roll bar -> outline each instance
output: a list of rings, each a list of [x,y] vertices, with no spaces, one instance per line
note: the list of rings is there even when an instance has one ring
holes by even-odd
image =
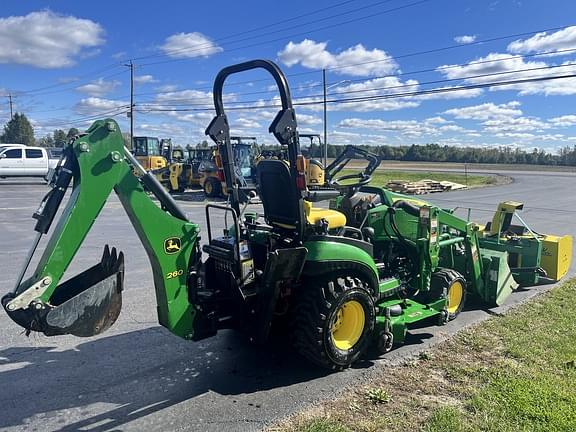
[[[269,72],[274,79],[279,90],[282,107],[270,125],[269,132],[273,134],[280,144],[288,146],[288,152],[291,174],[295,180],[296,176],[296,160],[300,150],[296,119],[289,88],[285,75],[273,61],[258,59],[226,67],[219,72],[215,80],[213,88],[213,96],[216,115],[207,128],[205,132],[218,146],[221,157],[228,191],[231,197],[231,206],[240,214],[240,203],[238,191],[238,185],[235,179],[234,160],[233,151],[230,141],[230,129],[223,102],[223,87],[227,78],[231,75],[255,69],[263,69]]]

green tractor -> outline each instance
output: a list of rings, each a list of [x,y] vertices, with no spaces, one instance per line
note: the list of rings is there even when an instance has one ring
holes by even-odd
[[[264,60],[256,60],[224,68],[217,76],[213,90],[216,114],[206,131],[219,148],[230,205],[206,205],[207,242],[201,247],[198,224],[192,223],[151,173],[147,173],[123,144],[121,131],[112,119],[97,121],[69,146],[52,182],[52,188],[35,214],[37,237],[13,291],[4,296],[1,303],[10,317],[27,331],[55,335],[93,336],[112,326],[121,311],[124,271],[123,253],[106,246],[100,263],[61,284],[62,277],[112,191],[116,192],[148,255],[153,273],[159,323],[177,336],[194,341],[213,336],[221,329],[239,329],[252,341],[259,344],[287,327],[295,348],[314,363],[333,370],[350,366],[373,344],[383,354],[404,341],[409,327],[428,319],[443,324],[459,315],[468,296],[476,296],[488,306],[500,305],[517,285],[508,266],[508,251],[480,247],[480,227],[438,207],[369,185],[371,170],[330,179],[331,188],[308,190],[306,182],[306,159],[301,155],[296,117],[285,76],[274,63]],[[268,129],[288,151],[288,161],[263,159],[258,164],[259,191],[264,213],[248,212],[240,199],[245,187],[238,179],[222,92],[225,81],[230,75],[258,68],[269,71],[279,88],[282,107]],[[48,232],[71,181],[73,190],[38,264],[29,278],[23,279],[41,235]],[[218,212],[228,224],[221,235],[213,232],[213,219]],[[315,202],[330,200],[330,208],[314,207]],[[144,190],[151,191],[158,201],[153,200]]]

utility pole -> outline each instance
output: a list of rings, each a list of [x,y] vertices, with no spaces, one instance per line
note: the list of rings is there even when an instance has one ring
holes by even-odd
[[[12,95],[10,94],[8,94],[9,103],[10,111],[10,118],[12,121],[13,117],[13,104]]]
[[[130,121],[130,148],[133,144],[134,122],[134,65],[132,60],[130,59],[129,64],[125,64],[125,66],[130,68],[130,109],[129,113]]]
[[[327,152],[328,154],[327,145],[328,145],[327,140],[327,97],[326,74],[326,70],[322,68],[323,84],[323,121],[324,129],[323,133],[324,141],[324,166],[327,167]]]

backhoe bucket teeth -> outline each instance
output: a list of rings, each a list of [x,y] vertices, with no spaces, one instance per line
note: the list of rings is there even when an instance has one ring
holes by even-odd
[[[99,334],[111,327],[118,317],[121,309],[124,272],[124,257],[122,251],[118,254],[115,248],[110,249],[106,244],[101,262],[62,284],[57,286],[48,303],[41,308],[31,307],[10,311],[6,305],[15,297],[11,294],[4,296],[2,300],[2,305],[13,320],[29,332],[34,331],[43,333],[47,336],[70,334],[81,337],[87,337]]]
[[[45,322],[41,326],[43,333],[48,336],[70,334],[81,337],[87,337],[99,334],[111,327],[118,317],[121,309],[124,272],[124,257],[122,251],[118,254],[115,248],[110,249],[106,244],[101,262],[57,287],[50,301],[52,306],[44,317]]]

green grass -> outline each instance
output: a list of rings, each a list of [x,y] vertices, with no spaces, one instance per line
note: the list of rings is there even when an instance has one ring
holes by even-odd
[[[467,175],[467,179],[464,174],[433,172],[398,171],[376,170],[372,176],[372,180],[371,184],[375,186],[384,186],[389,182],[394,180],[417,181],[427,179],[438,181],[448,181],[467,185],[470,187],[475,187],[489,185],[497,183],[497,178],[494,176]],[[353,174],[359,171],[355,170],[344,170],[340,175]]]
[[[302,413],[280,427],[284,431],[404,431],[449,432],[576,431],[576,281],[570,281],[501,317],[494,317],[469,330],[462,332],[450,340],[431,350],[425,359],[419,358],[400,366],[388,367],[383,377],[370,383],[368,387],[354,389],[337,401],[327,403],[312,413]],[[376,389],[387,395],[389,402],[382,404],[375,404],[363,397],[369,389]]]

